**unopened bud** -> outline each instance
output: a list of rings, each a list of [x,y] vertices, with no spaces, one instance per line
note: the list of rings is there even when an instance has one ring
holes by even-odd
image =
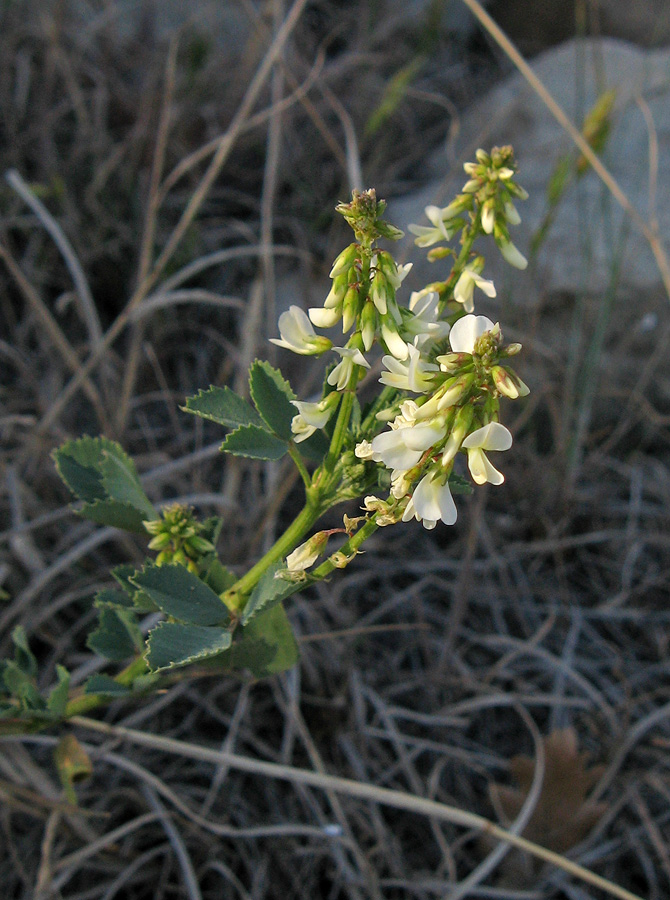
[[[454,405],[463,399],[471,389],[474,378],[474,374],[466,374],[444,382],[448,386],[443,395],[440,397],[437,408],[441,411]]]
[[[525,383],[511,370],[506,367],[498,366],[494,366],[491,370],[492,377],[499,392],[511,399],[515,399],[529,394],[529,389]]]

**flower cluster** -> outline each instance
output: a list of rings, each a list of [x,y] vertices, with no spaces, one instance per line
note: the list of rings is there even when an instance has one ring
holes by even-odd
[[[294,305],[278,319],[281,339],[273,342],[300,354],[318,355],[330,349],[341,357],[326,379],[331,389],[318,402],[292,401],[298,412],[291,425],[297,445],[327,425],[341,403],[342,393],[353,390],[364,369],[371,367],[365,355],[378,343],[383,349],[381,380],[386,407],[359,425],[354,455],[365,464],[380,464],[391,472],[389,500],[368,496],[364,507],[379,525],[415,518],[431,529],[439,521],[453,525],[458,514],[448,485],[458,453],[466,454],[468,469],[475,484],[501,484],[505,478],[488,459],[487,453],[509,449],[513,436],[499,421],[499,397],[515,399],[528,393],[528,389],[506,362],[522,348],[517,344],[504,345],[500,326],[484,316],[474,315],[475,287],[491,299],[497,295],[493,282],[483,276],[485,258],[472,248],[476,239],[490,234],[508,263],[522,269],[527,262],[509,238],[509,226],[521,221],[513,201],[527,196],[514,179],[516,167],[511,147],[477,150],[476,162],[464,164],[468,180],[455,200],[445,208],[426,207],[426,214],[431,226],[409,225],[418,246],[429,247],[451,241],[460,233],[458,255],[452,247],[434,248],[429,255],[433,258],[455,257],[449,278],[412,293],[406,306],[398,304],[397,293],[411,266],[399,266],[390,253],[375,246],[379,237],[396,238],[402,234],[382,220],[384,205],[372,191],[355,192],[351,202],[337,207],[353,228],[356,240],[339,254],[330,272],[332,285],[322,307],[311,308],[308,314]],[[347,344],[341,348],[316,333],[313,327],[330,328],[341,323]],[[379,421],[388,423],[388,429],[379,432]]]
[[[161,518],[142,522],[146,531],[153,536],[148,545],[149,549],[159,551],[155,564],[159,566],[169,563],[180,563],[196,574],[198,573],[198,563],[203,556],[214,551],[214,544],[202,535],[206,525],[196,520],[192,507],[175,503],[162,510]]]

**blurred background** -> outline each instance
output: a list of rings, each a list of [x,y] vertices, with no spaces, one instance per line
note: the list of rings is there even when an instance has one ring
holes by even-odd
[[[14,625],[24,624],[48,686],[62,662],[80,684],[93,669],[84,640],[95,619],[92,598],[118,562],[141,562],[143,544],[75,517],[49,454],[70,436],[105,433],[132,453],[153,502],[179,499],[225,519],[220,546],[231,568],[242,573],[298,509],[300,489],[288,467],[221,457],[222,429],[180,412],[185,397],[215,383],[246,393],[246,369],[257,355],[281,365],[301,399],[319,390],[322,369],[268,345],[282,308],[322,302],[333,258],[350,238],[333,207],[356,187],[375,187],[395,225],[422,223],[426,204],[446,204],[465,181],[462,166],[480,145],[513,144],[528,197],[512,239],[530,261],[525,273],[502,267],[494,245],[482,248],[499,295],[476,306],[525,347],[518,368],[532,394],[502,410],[516,442],[505,460],[506,484],[459,498],[458,524],[428,534],[418,524],[381,530],[344,574],[292,598],[287,610],[301,642],[301,666],[273,679],[184,680],[144,706],[118,702],[100,715],[109,722],[280,763],[329,773],[441,801],[491,818],[575,859],[640,896],[661,900],[670,893],[670,683],[668,663],[670,575],[670,266],[670,6],[663,0],[624,4],[615,0],[495,0],[485,6],[599,157],[615,182],[603,183],[494,33],[460,0],[361,0],[169,2],[1,0],[0,13],[0,645],[6,654]],[[53,735],[3,743],[0,753],[0,883],[7,898],[395,898],[488,897],[503,900],[584,900],[605,895],[513,851],[504,856],[471,831],[369,802],[129,745],[112,746],[80,728],[94,760],[94,774],[78,786],[79,809],[64,804],[52,759]],[[396,253],[415,265],[405,292],[446,275],[405,237]]]

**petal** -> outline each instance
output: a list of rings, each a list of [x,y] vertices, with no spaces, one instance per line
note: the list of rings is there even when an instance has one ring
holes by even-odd
[[[462,446],[467,449],[480,448],[487,451],[503,451],[509,449],[512,445],[512,435],[506,427],[496,422],[491,422],[486,425],[472,432],[468,436],[463,442]]]
[[[498,486],[504,482],[504,477],[490,462],[481,448],[476,448],[468,450],[468,464],[473,480],[478,484],[483,484],[487,482]]]
[[[314,325],[323,328],[329,328],[333,326],[339,321],[342,316],[342,309],[333,309],[317,307],[309,309],[309,317]]]
[[[495,324],[485,316],[477,316],[469,314],[460,319],[452,326],[449,337],[452,351],[456,352],[473,353],[475,341],[483,334],[493,329]]]

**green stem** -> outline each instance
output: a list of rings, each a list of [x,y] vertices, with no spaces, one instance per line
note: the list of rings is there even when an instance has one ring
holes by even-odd
[[[355,554],[361,546],[379,527],[376,521],[376,513],[353,535],[344,543],[340,549],[339,553],[347,556]],[[332,560],[328,559],[310,573],[310,580],[321,580],[333,572],[336,567]]]
[[[302,457],[293,441],[291,441],[288,446],[288,451],[302,479],[306,489],[311,488],[311,478],[306,468]]]
[[[243,608],[246,598],[272,563],[286,556],[297,545],[300,540],[324,512],[325,508],[316,495],[312,500],[309,495],[306,504],[286,530],[260,560],[241,578],[229,589],[221,595],[229,609],[239,610]]]
[[[72,699],[67,703],[65,711],[65,718],[87,712],[107,702],[109,698],[105,695],[95,694],[83,694]],[[147,662],[143,656],[138,656],[133,660],[120,672],[113,679],[122,686],[131,687],[135,679],[139,676],[145,674],[148,670]]]

